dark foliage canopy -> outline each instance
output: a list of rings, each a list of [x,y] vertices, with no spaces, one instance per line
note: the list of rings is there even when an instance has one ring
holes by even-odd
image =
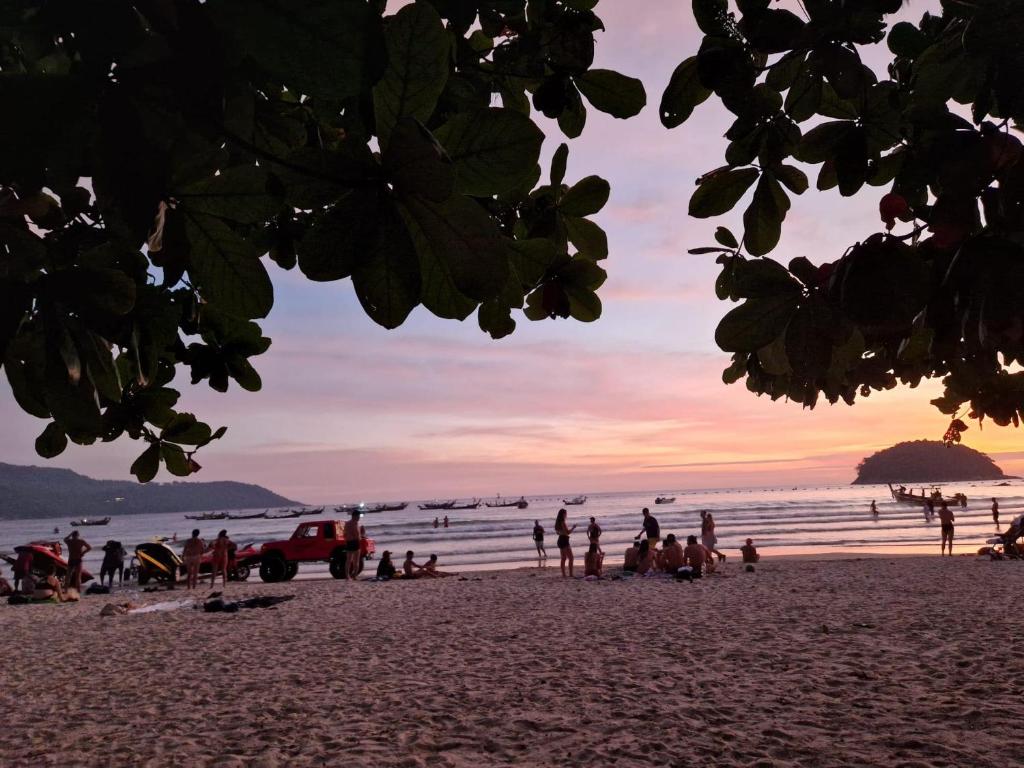
[[[1007,477],[999,467],[985,454],[963,445],[948,446],[939,441],[918,440],[900,443],[878,452],[860,462],[857,468],[858,475],[853,484],[894,483],[921,483],[1003,479]]]
[[[888,23],[887,16],[901,9],[901,0],[800,0],[800,14],[773,6],[768,0],[693,0],[693,12],[704,35],[698,52],[677,67],[661,101],[660,117],[669,129],[681,124],[712,94],[736,117],[726,135],[725,165],[703,174],[690,201],[690,214],[700,218],[719,216],[744,202],[742,237],[719,227],[715,245],[690,252],[716,253],[722,268],[716,286],[718,297],[740,303],[717,326],[716,341],[734,360],[722,375],[727,384],[744,378],[750,391],[814,406],[822,395],[831,403],[940,377],[946,390],[933,404],[953,418],[945,440],[956,443],[966,426],[960,416],[1018,425],[1024,410],[1024,210],[1024,165],[1019,134],[1024,116],[1024,4],[1016,0],[943,0],[941,16],[925,13],[918,23]],[[839,252],[781,262],[766,256],[776,249],[792,197],[808,191],[807,166],[817,166],[816,189],[851,196],[868,186],[879,188],[881,230]],[[885,41],[893,57],[882,80],[860,60],[863,46]]]
[[[544,135],[529,116],[532,108],[555,120],[568,138],[583,132],[588,105],[622,119],[637,114],[647,100],[639,80],[593,67],[596,0],[420,0],[386,16],[384,0],[362,0],[8,0],[0,11],[0,248],[0,360],[20,408],[49,422],[35,444],[40,456],[55,457],[68,445],[130,437],[148,444],[131,469],[142,482],[154,477],[162,463],[175,476],[197,471],[194,451],[225,433],[175,409],[180,392],[169,385],[181,369],[218,391],[262,386],[252,360],[270,346],[258,323],[273,307],[273,284],[263,257],[318,282],[349,278],[365,312],[384,328],[396,328],[420,303],[439,317],[463,320],[475,311],[481,329],[497,339],[515,330],[514,310],[533,320],[558,317],[590,322],[598,318],[608,238],[590,218],[608,201],[609,184],[596,175],[565,183],[568,146],[560,145],[544,181],[538,161]]]

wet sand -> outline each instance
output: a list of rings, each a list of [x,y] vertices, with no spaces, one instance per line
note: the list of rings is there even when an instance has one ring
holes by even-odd
[[[1024,562],[988,562],[964,556],[826,561],[767,561],[748,574],[730,560],[725,573],[693,584],[644,579],[589,582],[561,580],[556,567],[428,581],[348,584],[332,581],[229,585],[228,595],[295,594],[297,599],[276,608],[213,615],[188,609],[101,618],[101,606],[124,596],[88,596],[78,605],[0,606],[5,638],[0,680],[5,726],[0,733],[0,766],[322,766],[664,766],[721,765],[762,766],[1005,766],[1010,762],[1024,716],[1021,663],[1012,655],[1024,632]],[[172,593],[127,595],[149,604],[189,596],[179,589]]]

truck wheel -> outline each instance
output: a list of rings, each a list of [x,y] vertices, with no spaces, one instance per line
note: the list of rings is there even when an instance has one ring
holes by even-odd
[[[287,567],[285,560],[279,555],[264,557],[261,563],[259,571],[260,577],[264,582],[271,583],[283,581],[285,578]]]
[[[234,572],[234,580],[239,581],[245,581],[249,578],[250,574],[250,567],[246,565],[237,566]]]
[[[332,577],[336,579],[342,579],[346,577],[346,556],[344,552],[340,552],[335,554],[331,559],[329,565],[329,570]]]
[[[298,571],[299,566],[297,562],[290,562],[286,564],[286,570],[284,580],[288,581],[294,578]]]

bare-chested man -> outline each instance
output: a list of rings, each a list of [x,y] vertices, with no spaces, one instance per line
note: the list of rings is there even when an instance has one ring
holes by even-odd
[[[629,548],[625,551],[623,571],[625,572],[636,572],[640,544],[639,540],[635,540]]]
[[[361,541],[359,519],[360,513],[358,509],[353,509],[349,520],[344,523],[344,535],[346,555],[346,580],[352,580],[356,579],[360,557],[360,547]]]
[[[414,562],[414,552],[411,550],[407,551],[405,560],[403,563],[403,577],[409,579],[419,578],[422,574],[423,567]]]
[[[690,535],[687,540],[687,546],[684,550],[683,554],[684,558],[684,565],[688,566],[692,569],[691,574],[692,578],[697,578],[703,575],[703,568],[709,559],[708,549],[698,542],[696,536]]]
[[[666,538],[664,546],[662,550],[662,562],[663,570],[668,573],[673,574],[677,572],[684,562],[684,549],[673,534],[669,534]]]
[[[193,529],[191,537],[184,544],[182,558],[186,567],[186,581],[187,589],[198,589],[199,571],[202,557],[206,550],[206,543],[199,537],[200,529]],[[172,584],[176,575],[172,574]]]
[[[952,511],[948,508],[947,503],[943,501],[938,512],[941,524],[941,546],[940,555],[945,554],[945,550],[948,540],[948,547],[949,555],[952,556],[952,550],[954,535],[954,525],[955,517]]]
[[[93,548],[86,541],[79,536],[79,531],[74,531],[64,540],[68,548],[67,572],[65,582],[65,588],[72,588],[81,591],[81,582],[82,562],[84,555]]]

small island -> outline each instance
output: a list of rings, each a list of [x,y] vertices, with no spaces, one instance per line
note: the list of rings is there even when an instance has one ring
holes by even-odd
[[[975,480],[1001,480],[1013,477],[1007,475],[986,454],[962,445],[948,446],[939,441],[918,440],[899,443],[876,453],[860,462],[857,468],[858,475],[853,484],[901,483],[906,484],[952,482]]]

